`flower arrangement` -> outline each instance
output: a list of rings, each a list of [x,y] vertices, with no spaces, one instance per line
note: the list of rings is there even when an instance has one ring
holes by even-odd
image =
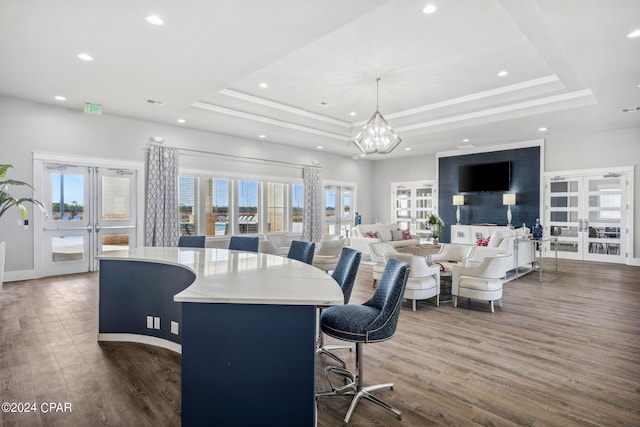
[[[437,236],[440,236],[442,233],[442,229],[445,225],[443,220],[436,214],[432,213],[427,217],[427,221],[430,226],[431,226],[432,230],[432,231],[436,231],[437,228]]]
[[[26,186],[33,188],[30,184],[21,181],[9,179],[5,179],[7,173],[10,168],[13,168],[13,165],[7,164],[0,164],[0,179],[4,179],[0,181],[0,218],[11,208],[14,206],[21,210],[22,219],[24,220],[27,216],[28,212],[24,205],[25,202],[29,202],[39,207],[46,215],[47,211],[44,205],[39,201],[35,199],[26,197],[17,199],[15,198],[8,192],[9,186]]]

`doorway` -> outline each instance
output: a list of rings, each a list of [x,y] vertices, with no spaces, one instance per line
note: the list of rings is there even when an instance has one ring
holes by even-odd
[[[335,235],[348,236],[348,232],[353,225],[354,219],[353,207],[354,195],[354,188],[350,186],[330,185],[324,185],[324,192],[325,209],[324,216],[324,235]]]
[[[133,169],[76,165],[51,162],[43,162],[41,167],[42,175],[43,202],[49,211],[49,215],[42,229],[42,268],[44,276],[94,271],[98,269],[97,256],[127,249],[137,246],[138,226],[137,199],[138,171]]]
[[[558,256],[562,258],[606,262],[625,263],[629,255],[630,204],[633,202],[631,184],[631,172],[621,170],[613,172],[587,172],[572,174],[555,175],[545,177],[546,202],[545,221],[549,227],[549,234],[558,238]]]

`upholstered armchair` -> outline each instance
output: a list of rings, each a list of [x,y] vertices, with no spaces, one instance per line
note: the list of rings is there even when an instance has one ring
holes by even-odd
[[[288,248],[282,248],[272,241],[264,240],[260,240],[258,250],[260,253],[273,254],[273,255],[286,256],[288,253]]]
[[[506,272],[510,270],[513,262],[512,255],[499,255],[497,256],[484,258],[480,264],[474,267],[453,266],[452,273],[452,290],[453,306],[457,308],[457,303],[458,297],[465,297],[469,299],[484,300],[490,303],[491,312],[494,312],[494,300],[498,306],[502,307],[502,293]]]
[[[409,264],[411,268],[404,295],[404,299],[412,300],[412,309],[416,312],[416,301],[428,299],[435,297],[435,304],[439,307],[440,281],[440,269],[439,265],[429,266],[425,257],[408,254],[392,254],[386,253],[385,259],[394,258]]]
[[[313,266],[314,266],[326,272],[334,270],[338,262],[345,243],[345,239],[339,239],[335,240],[321,240],[316,247],[315,254],[313,260]]]
[[[385,254],[401,254],[391,243],[387,242],[376,242],[369,244],[369,252],[371,261],[375,263],[372,267],[373,281],[373,287],[375,288],[377,283],[381,278],[385,268],[386,263],[385,258]]]
[[[269,233],[264,236],[265,240],[275,243],[282,251],[284,255],[287,255],[289,249],[291,245],[292,239],[285,233]]]
[[[453,266],[463,264],[465,259],[472,257],[477,246],[466,244],[457,244],[453,243],[451,244],[442,244],[439,252],[431,255],[430,257],[433,262],[441,264],[444,268],[449,269]]]

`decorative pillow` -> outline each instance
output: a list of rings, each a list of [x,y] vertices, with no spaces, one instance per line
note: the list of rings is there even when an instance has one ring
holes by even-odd
[[[476,240],[476,245],[479,246],[488,246],[489,240],[490,239],[485,239],[481,237],[478,237]]]
[[[403,240],[407,240],[411,239],[411,237],[410,230],[408,229],[404,230],[402,230],[402,238]]]
[[[370,231],[371,232],[366,232],[364,237],[371,238],[376,238],[376,234],[375,233]]]
[[[397,229],[399,230],[391,230],[392,238],[393,241],[396,241],[403,240],[403,234],[404,234],[403,230]]]
[[[384,239],[382,235],[379,231],[376,231],[375,234],[375,238],[380,239],[378,240],[384,241]]]

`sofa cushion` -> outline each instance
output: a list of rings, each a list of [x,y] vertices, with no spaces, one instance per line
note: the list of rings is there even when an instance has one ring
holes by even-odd
[[[512,230],[497,230],[492,233],[488,240],[488,242],[487,246],[490,247],[499,247],[503,239],[509,237],[513,237],[516,233]]]
[[[393,230],[391,231],[392,235],[392,241],[396,241],[403,240],[403,234],[404,234],[403,230],[399,230],[399,229],[397,230]]]

